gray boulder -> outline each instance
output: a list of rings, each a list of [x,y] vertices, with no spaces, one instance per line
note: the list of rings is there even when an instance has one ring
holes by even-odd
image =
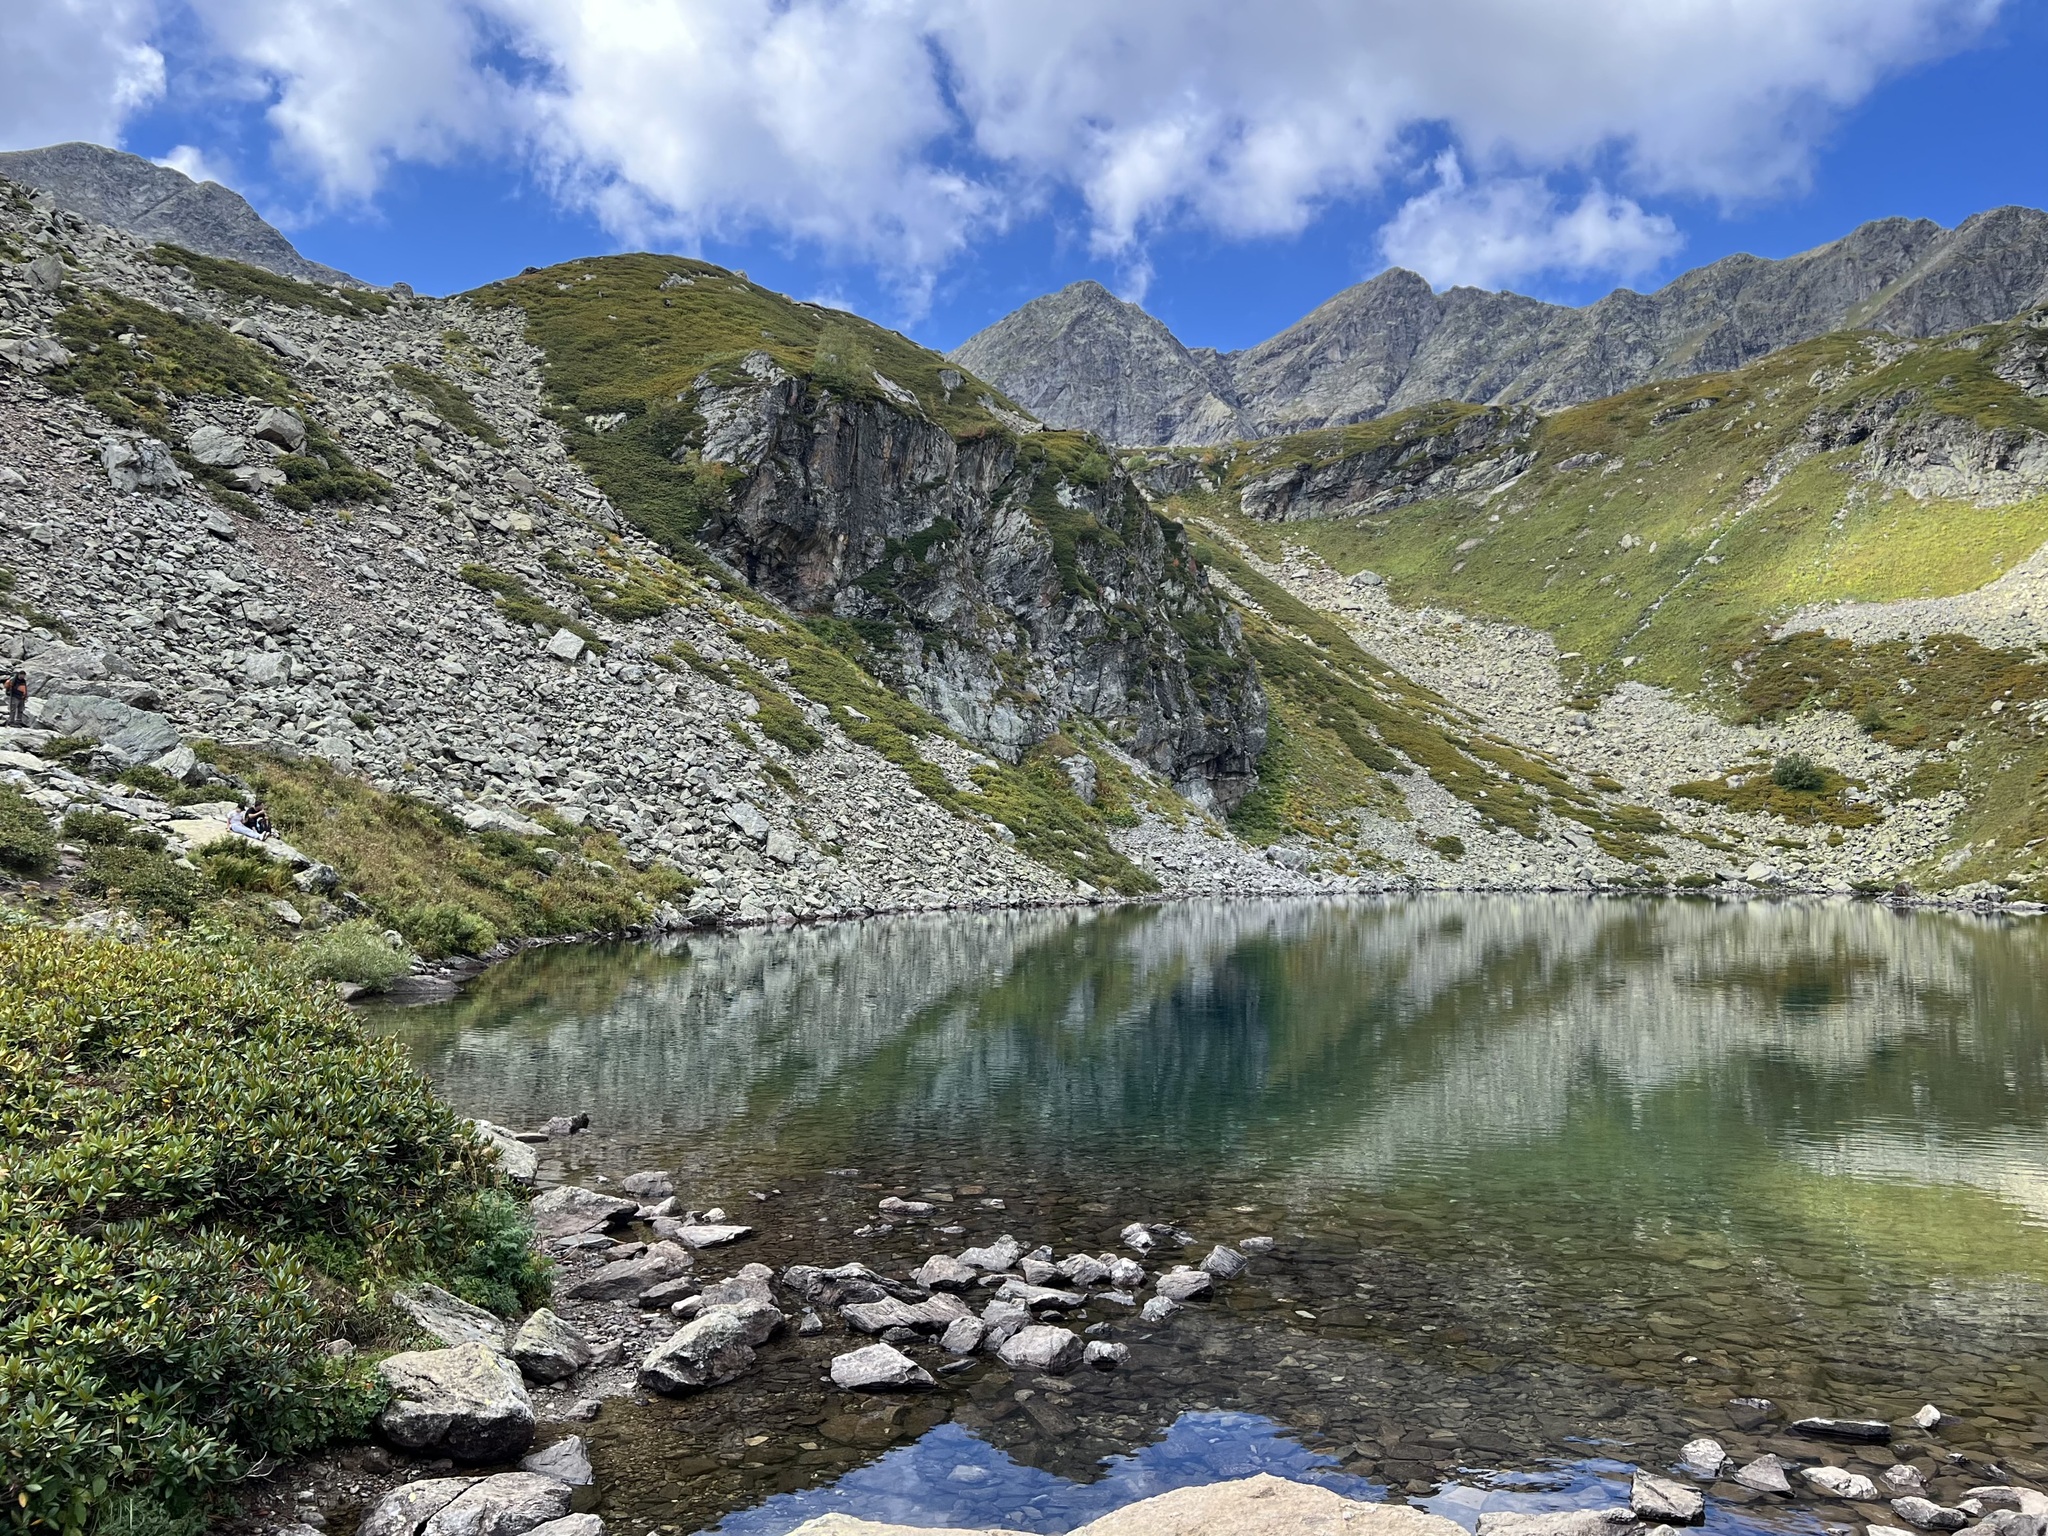
[[[1943,1506],[1922,1496],[1909,1495],[1892,1499],[1891,1504],[1892,1511],[1908,1525],[1924,1530],[1955,1531],[1971,1524],[1971,1517],[1961,1509]]]
[[[949,1255],[933,1255],[911,1276],[914,1283],[927,1289],[942,1290],[964,1290],[975,1283],[978,1273],[975,1267]]]
[[[1130,1353],[1128,1346],[1120,1342],[1112,1342],[1098,1339],[1087,1342],[1083,1357],[1084,1363],[1092,1368],[1105,1371],[1115,1369],[1126,1363]]]
[[[998,1357],[1013,1369],[1030,1369],[1053,1375],[1065,1375],[1083,1360],[1085,1351],[1082,1339],[1070,1329],[1044,1325],[1032,1325],[1021,1329],[998,1348]]]
[[[533,1312],[522,1324],[511,1344],[511,1358],[528,1379],[538,1383],[551,1383],[566,1380],[591,1363],[593,1351],[581,1331],[546,1307]]]
[[[946,1328],[940,1339],[941,1347],[951,1354],[962,1356],[970,1355],[980,1348],[987,1331],[987,1326],[980,1318],[970,1317],[957,1319]]]
[[[754,1367],[757,1357],[748,1337],[750,1330],[737,1309],[722,1308],[694,1319],[644,1358],[638,1375],[641,1386],[664,1395],[679,1395],[736,1380]]]
[[[531,1184],[537,1175],[539,1159],[536,1151],[507,1129],[485,1120],[471,1121],[473,1131],[490,1145],[501,1173],[518,1183]]]
[[[958,1257],[961,1263],[986,1273],[997,1273],[1009,1270],[1017,1264],[1023,1253],[1021,1246],[1013,1236],[1004,1233],[994,1243],[964,1250]]]
[[[1477,1536],[1619,1536],[1617,1524],[1603,1508],[1544,1512],[1484,1511],[1479,1514],[1476,1528]]]
[[[1704,1497],[1698,1489],[1678,1481],[1638,1471],[1632,1479],[1630,1505],[1639,1519],[1656,1523],[1685,1525],[1701,1523],[1704,1519],[1705,1507]]]
[[[1110,1266],[1094,1256],[1076,1253],[1056,1266],[1057,1272],[1071,1284],[1077,1287],[1099,1286],[1110,1278]]]
[[[1166,1296],[1154,1296],[1146,1301],[1140,1310],[1140,1316],[1143,1321],[1154,1324],[1163,1322],[1181,1308],[1179,1303]]]
[[[533,1199],[531,1205],[537,1234],[545,1239],[596,1231],[631,1217],[639,1210],[637,1201],[616,1198],[575,1186],[563,1185],[547,1191]]]
[[[744,1266],[737,1274],[704,1286],[701,1299],[706,1307],[739,1305],[750,1303],[773,1305],[772,1289],[773,1273],[767,1266],[756,1263]]]
[[[928,1371],[890,1344],[877,1343],[834,1357],[829,1371],[834,1384],[845,1390],[876,1391],[933,1387],[936,1381]]]
[[[572,1299],[593,1300],[635,1300],[654,1286],[682,1275],[691,1268],[693,1262],[688,1251],[674,1243],[660,1242],[653,1245],[640,1257],[611,1262],[571,1287],[566,1294]]]
[[[619,1187],[625,1192],[636,1196],[645,1201],[656,1201],[674,1194],[674,1183],[667,1173],[657,1170],[647,1170],[629,1175],[619,1181]]]
[[[1081,1293],[1031,1284],[1025,1281],[1011,1279],[1004,1282],[996,1291],[996,1299],[1019,1302],[1032,1310],[1053,1307],[1064,1309],[1078,1308],[1086,1303],[1086,1297]]]
[[[177,466],[168,448],[151,438],[106,437],[101,444],[101,461],[110,484],[117,491],[125,493],[141,490],[165,491],[176,489],[188,478]]]
[[[359,1525],[357,1536],[413,1536],[425,1522],[480,1479],[472,1477],[447,1477],[420,1480],[402,1485],[383,1497]]]
[[[1806,1469],[1802,1474],[1809,1484],[1826,1495],[1849,1502],[1874,1502],[1878,1496],[1876,1487],[1868,1477],[1832,1465]]]
[[[1155,1290],[1158,1295],[1174,1301],[1183,1303],[1196,1297],[1208,1295],[1213,1285],[1211,1275],[1204,1270],[1177,1267],[1157,1279]]]
[[[573,1492],[566,1482],[522,1470],[481,1479],[436,1512],[421,1529],[421,1536],[522,1536],[537,1526],[568,1514]]]
[[[606,1528],[602,1518],[590,1512],[569,1515],[534,1528],[527,1536],[606,1536]]]
[[[240,465],[248,458],[251,450],[247,440],[216,425],[208,424],[198,428],[186,437],[186,450],[196,461],[209,467],[226,468]]]
[[[1213,1247],[1209,1254],[1201,1261],[1199,1269],[1219,1279],[1231,1279],[1242,1273],[1248,1266],[1248,1261],[1242,1253],[1220,1244]]]
[[[534,1413],[517,1367],[485,1344],[473,1343],[440,1350],[405,1352],[386,1357],[376,1368],[395,1396],[376,1421],[379,1432],[400,1449],[422,1454],[444,1454],[460,1461],[484,1462],[505,1460],[522,1454],[532,1442]]]
[[[1717,1477],[1730,1459],[1723,1444],[1710,1437],[1700,1437],[1686,1443],[1681,1449],[1680,1466],[1691,1474],[1712,1479]]]
[[[841,1314],[849,1326],[863,1333],[878,1334],[895,1327],[909,1328],[922,1333],[941,1333],[957,1320],[972,1316],[966,1304],[953,1295],[935,1294],[923,1302],[911,1304],[889,1297],[873,1302],[849,1304],[841,1308]]]
[[[258,417],[250,434],[259,440],[269,442],[289,453],[298,453],[305,447],[307,439],[305,423],[297,413],[288,409],[273,406],[265,409]]]
[[[574,1487],[591,1486],[596,1480],[582,1437],[571,1435],[528,1455],[520,1463],[521,1470],[551,1478]]]
[[[698,1250],[727,1245],[751,1235],[754,1229],[745,1225],[714,1223],[685,1223],[676,1227],[673,1234],[676,1239],[689,1248]]]
[[[130,765],[152,761],[182,744],[176,729],[162,714],[142,710],[115,699],[88,693],[61,693],[43,698],[37,724],[60,735],[82,737],[95,741],[115,757]]]
[[[1773,1454],[1767,1453],[1759,1456],[1739,1469],[1734,1475],[1734,1482],[1755,1491],[1773,1493],[1790,1493],[1791,1487],[1787,1474],[1787,1463]]]
[[[392,1302],[410,1317],[420,1329],[448,1347],[480,1342],[498,1353],[505,1349],[506,1323],[498,1317],[437,1286],[425,1283],[392,1294]]]

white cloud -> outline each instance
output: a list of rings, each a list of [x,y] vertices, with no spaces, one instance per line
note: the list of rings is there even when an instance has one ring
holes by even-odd
[[[164,59],[149,39],[158,19],[151,0],[5,0],[0,5],[0,148],[26,148],[79,139],[113,143],[128,116],[161,96],[165,85]]]
[[[1611,194],[1596,184],[1569,205],[1539,177],[1501,177],[1475,187],[1468,185],[1455,153],[1445,152],[1435,162],[1439,185],[1407,201],[1381,232],[1381,249],[1390,261],[1421,273],[1440,288],[1455,285],[1495,288],[1516,277],[1548,272],[1580,276],[1603,273],[1629,278],[1651,269],[1678,250],[1683,242],[1670,218],[1648,213],[1632,200]]]
[[[235,181],[227,166],[210,161],[204,151],[192,145],[181,144],[154,161],[157,165],[176,170],[195,182],[212,181],[231,188]]]
[[[1665,238],[1638,199],[1681,194],[1735,203],[1796,190],[1832,117],[1896,72],[1970,43],[2001,0],[1231,0],[352,0],[166,0],[198,18],[210,52],[193,69],[230,72],[267,95],[283,163],[336,202],[372,197],[394,163],[499,154],[532,166],[564,200],[592,209],[623,239],[694,239],[771,232],[872,263],[917,292],[973,239],[1066,193],[1083,204],[1091,244],[1142,283],[1147,239],[1161,228],[1193,224],[1238,238],[1300,231],[1332,200],[1379,192],[1412,169],[1417,138],[1457,145],[1472,184],[1411,202],[1388,233],[1391,244],[1442,252],[1449,237],[1478,239],[1489,254],[1454,270],[1502,281],[1533,260],[1583,270],[1640,260]],[[1550,201],[1541,178],[1600,169],[1613,189],[1566,207]]]

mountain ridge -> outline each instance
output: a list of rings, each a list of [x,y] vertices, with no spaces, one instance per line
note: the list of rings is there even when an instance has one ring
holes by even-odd
[[[364,286],[352,275],[307,259],[238,193],[213,181],[195,181],[176,169],[100,145],[75,141],[34,149],[0,152],[0,175],[50,195],[59,207],[130,234],[182,247],[198,254],[245,263],[286,277],[333,286]]]
[[[1872,221],[1825,245],[1779,260],[1736,253],[1682,274],[1648,295],[1623,287],[1584,307],[1559,306],[1517,294],[1456,287],[1438,293],[1416,273],[1395,267],[1342,291],[1269,340],[1230,354],[1189,347],[1146,311],[1085,280],[1035,300],[970,338],[949,355],[1055,426],[1081,428],[1126,446],[1209,445],[1348,424],[1442,399],[1556,410],[1661,380],[1729,369],[1828,332],[1852,327],[1922,337],[2000,321],[2048,298],[2048,212],[2010,205],[1974,215],[1949,230],[1930,220],[1896,217]]]

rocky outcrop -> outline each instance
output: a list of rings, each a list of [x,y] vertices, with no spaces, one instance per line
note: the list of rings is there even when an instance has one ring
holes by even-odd
[[[1566,308],[1514,294],[1455,287],[1440,294],[1415,273],[1394,268],[1338,294],[1295,325],[1252,349],[1220,355],[1185,348],[1163,327],[1093,285],[1076,285],[1028,305],[964,343],[954,355],[1051,424],[1095,431],[1118,444],[1209,444],[1354,422],[1438,400],[1527,405],[1545,411],[1610,395],[1654,380],[1733,368],[1789,344],[1848,327],[1922,337],[2005,319],[2048,298],[2048,213],[2009,206],[1979,214],[1948,231],[1928,220],[1884,219],[1861,226],[1840,240],[1780,261],[1736,254],[1684,274],[1650,295],[1622,289],[1585,308]]]
[[[324,284],[361,286],[348,274],[306,259],[238,194],[212,181],[196,182],[174,169],[101,145],[73,141],[43,148],[0,153],[0,175],[46,193],[59,207],[148,240],[173,244],[198,253],[243,262],[292,278]]]
[[[1533,411],[1495,407],[1473,412],[1423,412],[1404,422],[1384,440],[1334,458],[1290,463],[1248,476],[1239,486],[1240,505],[1247,514],[1268,522],[1385,512],[1427,498],[1480,493],[1504,485],[1534,462],[1537,416]]]
[[[1198,804],[1231,808],[1249,788],[1265,741],[1265,703],[1232,615],[1210,586],[1178,528],[1153,514],[1133,481],[1085,439],[994,432],[964,440],[896,404],[851,397],[786,373],[760,353],[748,360],[746,383],[699,381],[692,400],[705,423],[701,452],[744,473],[729,510],[707,523],[700,536],[759,589],[797,611],[858,621],[901,688],[984,750],[1013,762],[1076,715],[1101,722],[1112,739]]]

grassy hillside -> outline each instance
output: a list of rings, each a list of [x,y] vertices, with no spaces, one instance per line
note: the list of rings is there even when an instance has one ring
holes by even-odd
[[[2020,322],[1913,345],[1889,338],[1835,335],[1788,349],[1737,372],[1655,385],[1545,417],[1530,442],[1538,462],[1491,497],[1435,497],[1380,514],[1263,525],[1234,511],[1238,487],[1288,462],[1323,466],[1388,440],[1423,412],[1213,454],[1222,493],[1190,503],[1219,516],[1261,553],[1304,544],[1344,571],[1377,570],[1402,603],[1441,605],[1545,628],[1579,658],[1590,690],[1630,677],[1732,698],[1732,662],[1761,643],[1769,624],[1810,603],[1952,595],[1980,586],[2048,541],[2048,495],[1998,507],[1916,497],[1856,474],[1862,444],[1816,450],[1809,427],[1895,407],[1900,421],[1951,416],[1974,428],[2048,432],[2048,403],[1998,375],[1996,364],[2027,330]],[[1432,407],[1449,425],[1465,412]]]
[[[1733,721],[1778,722],[1808,708],[1841,711],[1877,740],[1932,755],[1905,788],[1911,796],[1960,789],[1967,803],[1944,854],[1911,873],[1926,886],[1992,880],[2037,896],[2048,890],[2048,746],[2034,709],[2048,694],[2048,668],[2036,654],[1999,650],[1962,635],[1861,646],[1804,632],[1777,637],[1782,621],[1808,605],[1953,596],[1979,588],[2048,544],[2048,494],[2030,494],[2005,470],[2024,461],[2030,434],[2048,434],[2048,393],[2039,393],[2043,350],[2037,316],[1916,344],[1866,334],[1823,337],[1732,372],[1647,387],[1543,418],[1518,448],[1536,455],[1526,472],[1490,493],[1432,494],[1377,512],[1326,494],[1310,518],[1268,523],[1245,514],[1242,488],[1292,468],[1339,488],[1357,459],[1455,430],[1473,408],[1436,406],[1350,427],[1194,454],[1212,486],[1173,498],[1177,510],[1212,519],[1266,559],[1306,546],[1341,572],[1377,571],[1403,605],[1431,605],[1528,624],[1555,636],[1584,703],[1628,679],[1669,686]],[[1285,662],[1256,622],[1248,627],[1294,751],[1311,739]],[[1375,758],[1347,746],[1341,763],[1315,762],[1294,783],[1341,785]],[[1933,496],[1924,470],[1968,465],[1987,469],[1969,495]],[[1453,462],[1444,478],[1499,451],[1483,449]]]

